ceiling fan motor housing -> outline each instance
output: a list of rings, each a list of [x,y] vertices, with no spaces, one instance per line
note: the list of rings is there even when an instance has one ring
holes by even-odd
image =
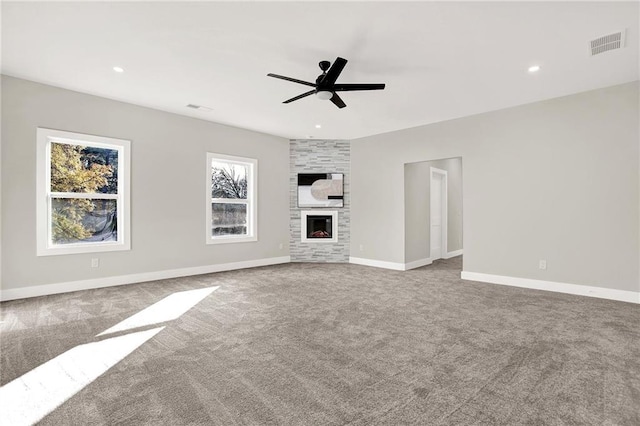
[[[320,69],[324,72],[323,73],[327,71],[328,70],[330,66],[330,62],[328,61],[320,61],[319,64]]]

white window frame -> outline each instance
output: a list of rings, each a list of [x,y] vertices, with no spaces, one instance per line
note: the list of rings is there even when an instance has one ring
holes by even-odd
[[[207,152],[206,179],[206,243],[211,244],[254,242],[258,240],[257,202],[258,163],[257,159]],[[212,162],[215,160],[235,164],[247,167],[247,199],[237,199],[213,198],[211,185],[212,173]],[[236,235],[212,236],[212,205],[214,202],[224,204],[247,204],[247,235]]]
[[[37,256],[62,255],[116,251],[130,250],[130,140],[125,140],[43,128],[37,128],[37,153],[36,157],[37,173],[36,203],[37,231]],[[51,179],[51,142],[111,149],[118,151],[118,194],[65,193],[58,193],[52,194],[50,185]],[[116,199],[117,205],[117,241],[91,242],[84,242],[56,245],[52,243],[51,220],[52,198]]]

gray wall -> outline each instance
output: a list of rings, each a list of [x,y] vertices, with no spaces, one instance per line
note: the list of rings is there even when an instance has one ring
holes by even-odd
[[[447,170],[447,251],[451,252],[463,249],[462,232],[462,158],[455,158],[430,161],[409,163],[404,165],[404,182],[405,222],[405,263],[426,259],[430,257],[430,167]]]
[[[6,289],[54,283],[277,257],[288,255],[289,216],[288,195],[288,158],[289,140],[141,107],[4,76],[2,80],[2,287]],[[37,126],[132,140],[132,170],[131,189],[132,251],[41,257],[36,257],[36,181],[35,159],[36,147],[36,130]],[[254,243],[211,245],[204,244],[206,151],[258,158],[258,241]],[[100,268],[90,268],[91,257],[100,257]]]
[[[351,214],[351,254],[358,257],[400,263],[404,262],[404,196],[401,190],[405,163],[461,156],[464,166],[464,271],[596,286],[631,291],[639,290],[639,84],[634,82],[542,102],[355,140],[351,143]],[[548,261],[547,271],[537,269],[540,258]]]
[[[349,262],[350,237],[350,142],[342,140],[290,140],[290,245],[291,261],[296,262]],[[344,208],[297,208],[297,173],[344,173]],[[323,210],[338,211],[338,243],[301,243],[301,210],[315,210],[319,212]]]

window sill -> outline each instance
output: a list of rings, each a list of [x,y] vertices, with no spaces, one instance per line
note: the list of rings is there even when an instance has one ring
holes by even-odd
[[[257,242],[258,240],[256,236],[248,236],[244,237],[225,237],[207,238],[207,244],[213,244],[213,245],[217,244],[238,243],[253,242]]]
[[[107,252],[116,251],[126,251],[130,250],[130,245],[123,243],[104,243],[100,244],[95,244],[73,245],[54,247],[39,247],[37,250],[37,257],[44,256],[66,255],[77,254],[86,254]]]

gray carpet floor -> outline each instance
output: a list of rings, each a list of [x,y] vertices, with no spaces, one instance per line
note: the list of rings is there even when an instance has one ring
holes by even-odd
[[[465,281],[460,279],[461,257],[411,271],[399,272],[346,264],[289,264],[78,292],[2,303],[1,378],[2,386],[77,346],[158,327],[156,323],[105,336],[96,335],[174,293],[214,286],[220,287],[177,318],[163,321],[164,328],[111,368],[79,390],[40,422],[47,425],[95,424],[330,425],[456,425],[460,424],[507,425],[640,425],[640,307],[634,304]]]

